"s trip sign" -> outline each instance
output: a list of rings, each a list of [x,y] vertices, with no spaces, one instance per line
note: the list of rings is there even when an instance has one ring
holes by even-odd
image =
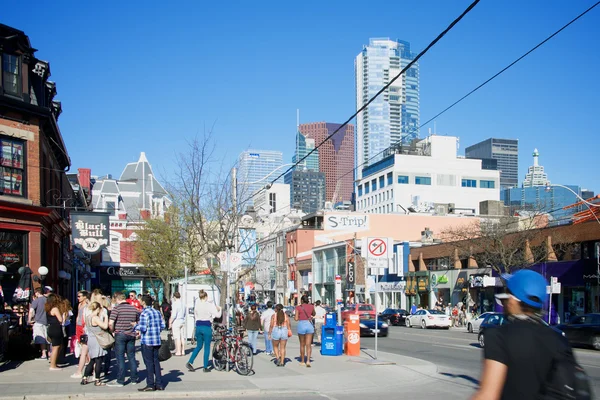
[[[98,252],[109,245],[109,213],[91,212],[71,212],[71,224],[72,236],[74,244],[84,252],[90,254],[94,254]]]

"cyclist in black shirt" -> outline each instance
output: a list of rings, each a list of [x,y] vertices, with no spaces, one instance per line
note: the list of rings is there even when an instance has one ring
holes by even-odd
[[[553,354],[557,341],[562,339],[559,334],[544,324],[540,316],[546,294],[547,281],[541,274],[530,270],[520,270],[512,275],[505,275],[507,293],[495,295],[501,303],[510,323],[497,328],[486,331],[483,366],[480,388],[471,400],[495,400],[499,399],[522,400],[537,399],[543,389],[552,367]]]

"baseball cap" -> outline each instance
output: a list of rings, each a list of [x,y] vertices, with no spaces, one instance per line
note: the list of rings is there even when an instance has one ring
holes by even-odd
[[[500,300],[508,299],[511,295],[519,301],[535,308],[541,309],[543,306],[544,300],[547,294],[547,280],[540,274],[531,270],[520,270],[513,274],[503,274],[502,276],[506,282],[506,288],[508,293],[497,294],[495,297]]]
[[[53,292],[53,288],[49,286],[45,286],[44,289],[45,292],[48,293]]]

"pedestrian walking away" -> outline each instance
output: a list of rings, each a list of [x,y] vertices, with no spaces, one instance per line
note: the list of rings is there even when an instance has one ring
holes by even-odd
[[[322,327],[325,322],[325,317],[327,313],[326,309],[321,305],[321,301],[317,300],[315,303],[315,310],[314,323],[315,329],[314,338],[317,343],[321,344],[322,340]]]
[[[125,384],[126,367],[125,360],[125,355],[127,355],[129,366],[131,383],[135,385],[138,381],[137,366],[135,355],[135,342],[137,334],[133,328],[140,318],[140,313],[135,307],[127,302],[125,294],[117,291],[114,295],[117,305],[112,309],[109,320],[110,330],[114,333],[115,339],[115,345],[114,349],[118,370],[116,384],[108,384],[111,386],[121,386]]]
[[[315,310],[313,305],[309,303],[308,296],[304,295],[301,299],[301,305],[297,306],[295,310],[295,321],[299,321],[297,327],[300,346],[300,366],[311,367],[312,340],[314,333],[314,326],[312,321],[315,314]]]
[[[247,330],[249,343],[254,355],[258,354],[257,353],[257,342],[258,336],[261,326],[260,314],[258,313],[256,304],[252,304],[244,322],[244,328]]]
[[[169,324],[171,327],[173,338],[175,342],[175,356],[185,356],[185,340],[184,333],[185,315],[185,311],[182,300],[180,300],[181,296],[179,292],[173,293],[172,308]]]
[[[264,336],[265,344],[265,353],[271,356],[274,354],[273,349],[273,343],[268,333],[270,330],[271,324],[271,320],[275,312],[273,309],[273,301],[268,301],[266,305],[266,310],[264,310],[261,316],[261,324]]]
[[[200,290],[198,300],[197,298],[194,305],[195,327],[196,331],[195,335],[196,343],[196,347],[193,351],[186,367],[190,372],[194,372],[193,364],[201,349],[204,347],[203,368],[204,372],[210,372],[209,366],[210,346],[212,339],[212,323],[215,318],[221,317],[222,309],[208,300],[208,295],[204,290]]]
[[[147,372],[146,387],[137,390],[142,392],[160,390],[164,390],[160,363],[159,358],[159,350],[161,346],[161,340],[160,333],[165,327],[165,323],[160,312],[154,309],[152,297],[148,295],[144,295],[141,299],[141,303],[143,310],[140,316],[139,322],[136,326],[133,322],[134,330],[141,332],[141,347],[142,355]]]
[[[592,399],[591,395],[585,397],[583,388],[577,384],[586,375],[575,361],[572,350],[564,337],[546,324],[541,319],[543,305],[547,297],[546,290],[548,283],[544,277],[538,273],[530,270],[519,270],[513,275],[503,275],[506,282],[506,293],[496,295],[497,300],[502,306],[509,323],[493,329],[486,330],[483,365],[480,387],[471,400],[497,399],[508,400],[527,400],[553,398]],[[559,385],[570,372],[571,378],[569,384]]]
[[[48,338],[52,347],[52,352],[50,358],[50,371],[60,370],[57,365],[57,361],[60,353],[63,342],[63,332],[62,327],[64,311],[64,304],[61,297],[55,294],[50,294],[48,297],[44,307],[47,315],[46,317],[48,325],[47,330]]]
[[[87,344],[88,346],[88,353],[90,357],[90,361],[86,367],[81,381],[81,385],[87,384],[88,380],[91,376],[93,371],[95,372],[95,386],[105,386],[106,384],[101,381],[102,363],[108,351],[101,347],[97,338],[103,331],[108,330],[109,326],[108,319],[102,317],[103,309],[100,303],[94,301],[89,306],[90,314],[86,320],[86,332],[88,336]]]
[[[273,347],[276,359],[275,364],[279,367],[285,367],[287,339],[292,336],[292,332],[289,318],[283,310],[283,304],[277,304],[275,311],[271,318],[270,326],[268,334],[273,343]]]

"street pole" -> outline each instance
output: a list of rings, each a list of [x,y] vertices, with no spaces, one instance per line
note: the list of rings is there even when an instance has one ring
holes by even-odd
[[[230,271],[231,267],[230,260],[230,250],[229,245],[226,249],[226,255],[227,259],[226,263],[227,267],[226,278],[227,282],[226,283],[226,301],[225,303],[227,312],[226,317],[226,323],[227,333],[228,335],[230,324],[230,316],[231,310],[229,305],[230,301],[230,297],[229,293],[230,289],[229,287],[230,283]],[[229,360],[227,356],[226,371],[229,372]]]
[[[375,299],[374,303],[375,307],[375,355],[374,357],[376,361],[378,354],[378,335],[379,331],[378,322],[378,309],[377,305],[378,301],[378,278],[379,268],[376,269],[375,278]]]
[[[185,319],[184,324],[184,349],[188,339],[187,333],[187,328],[189,316],[188,317],[187,297],[187,293],[188,273],[188,269],[187,262],[184,267],[184,287],[183,294],[184,316]]]

